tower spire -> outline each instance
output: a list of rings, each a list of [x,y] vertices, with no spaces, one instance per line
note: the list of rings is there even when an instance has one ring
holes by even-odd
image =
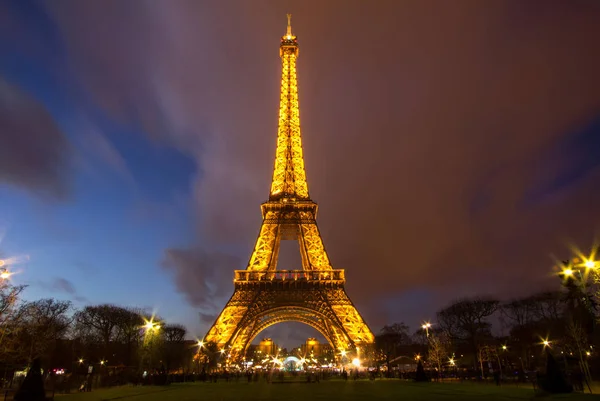
[[[281,38],[280,55],[282,62],[282,71],[276,157],[269,200],[277,200],[288,198],[293,198],[307,200],[309,196],[304,165],[303,156],[299,113],[298,90],[296,68],[296,60],[298,56],[298,48],[297,37],[292,34],[291,27],[291,14],[287,14],[288,22],[286,35]]]
[[[287,31],[286,36],[289,38],[287,39],[291,39],[292,34],[291,25],[291,14],[287,14],[288,23],[287,27]]]

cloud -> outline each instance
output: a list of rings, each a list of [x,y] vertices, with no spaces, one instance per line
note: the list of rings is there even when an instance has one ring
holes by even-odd
[[[70,296],[73,300],[83,303],[89,302],[87,298],[83,296],[78,294],[76,289],[73,283],[65,278],[58,277],[49,282],[39,282],[38,285],[43,288],[51,292],[62,294],[66,294]]]
[[[419,321],[454,297],[478,293],[518,294],[552,285],[548,274],[552,253],[567,252],[566,241],[573,241],[585,247],[598,228],[592,217],[600,198],[598,167],[590,165],[574,186],[540,186],[540,182],[553,183],[566,171],[576,171],[581,160],[552,153],[575,132],[587,129],[600,114],[600,57],[597,48],[599,5],[590,1],[528,3],[438,2],[379,2],[366,8],[361,1],[298,3],[293,9],[293,29],[298,35],[301,49],[298,68],[305,159],[311,194],[320,205],[319,225],[334,267],[347,269],[349,294],[374,328],[392,320]],[[152,137],[168,141],[196,157],[200,169],[194,188],[198,227],[197,250],[168,249],[165,267],[192,305],[210,304],[211,294],[229,295],[232,270],[249,257],[260,222],[258,206],[267,195],[273,162],[279,85],[278,36],[284,33],[286,8],[277,1],[222,3],[183,2],[176,4],[119,2],[98,4],[46,3],[63,36],[75,76],[98,105],[115,119],[144,127]],[[421,303],[410,309],[385,306],[392,299]],[[427,299],[394,296],[421,290],[427,292]],[[534,188],[547,188],[533,199],[529,195]]]
[[[76,293],[76,291],[74,286],[71,282],[66,279],[62,278],[56,278],[52,284],[52,288],[59,292],[64,292],[72,295]]]
[[[211,309],[215,307],[215,301],[228,294],[229,289],[225,283],[231,280],[233,272],[239,265],[239,260],[234,256],[225,253],[213,252],[209,253],[198,249],[168,249],[165,253],[165,258],[161,266],[173,276],[178,290],[183,294],[191,305]],[[202,317],[210,320],[211,313],[201,313]]]
[[[76,139],[81,164],[89,168],[94,169],[91,160],[99,162],[102,171],[105,171],[107,167],[128,183],[131,187],[135,187],[135,180],[128,166],[126,161],[115,147],[99,128],[86,119],[82,119],[77,126],[77,131],[79,134]]]
[[[0,183],[15,185],[37,194],[50,196],[57,199],[63,199],[69,194],[68,171],[70,156],[69,145],[66,138],[56,124],[53,118],[42,104],[32,97],[21,88],[8,82],[0,75]]]
[[[206,324],[213,324],[216,319],[218,315],[219,314],[205,313],[199,312],[199,314],[200,320]]]

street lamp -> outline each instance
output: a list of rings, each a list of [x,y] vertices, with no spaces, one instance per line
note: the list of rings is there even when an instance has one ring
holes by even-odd
[[[431,323],[430,322],[425,322],[422,326],[421,325],[422,329],[426,331],[426,336],[429,337],[429,328],[431,327]]]
[[[153,322],[152,318],[151,320],[145,320],[145,325],[143,326],[147,332],[150,331],[158,331],[160,328],[161,327],[159,323]]]

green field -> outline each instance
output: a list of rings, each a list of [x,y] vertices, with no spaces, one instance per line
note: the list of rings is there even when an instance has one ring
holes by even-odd
[[[330,381],[318,383],[248,383],[240,381],[239,383],[199,383],[179,384],[163,387],[123,387],[97,390],[90,393],[81,393],[65,395],[58,395],[54,398],[59,401],[96,401],[107,400],[162,401],[169,400],[186,401],[205,400],[209,401],[266,400],[306,401],[319,400],[401,400],[419,401],[440,400],[482,400],[486,401],[505,400],[529,400],[535,397],[531,387],[518,387],[512,386],[498,387],[488,384],[452,383],[413,383],[396,380],[356,381]],[[600,398],[594,395],[580,394],[570,394],[548,397],[538,397],[538,399],[591,400]]]

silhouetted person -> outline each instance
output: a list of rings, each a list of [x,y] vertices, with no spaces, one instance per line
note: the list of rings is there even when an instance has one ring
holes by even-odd
[[[573,386],[567,381],[564,373],[555,359],[548,349],[546,351],[547,361],[546,372],[544,376],[538,379],[539,384],[542,390],[552,394],[563,393],[569,393],[573,391]]]
[[[418,361],[416,373],[415,377],[415,381],[420,382],[425,382],[429,381],[429,377],[426,374],[421,360],[419,359]]]
[[[14,401],[45,401],[46,399],[41,367],[40,358],[35,358],[23,382],[14,397]]]
[[[500,376],[500,372],[498,371],[494,371],[493,377],[494,375],[494,380],[497,386],[500,386],[500,381],[501,377]]]

